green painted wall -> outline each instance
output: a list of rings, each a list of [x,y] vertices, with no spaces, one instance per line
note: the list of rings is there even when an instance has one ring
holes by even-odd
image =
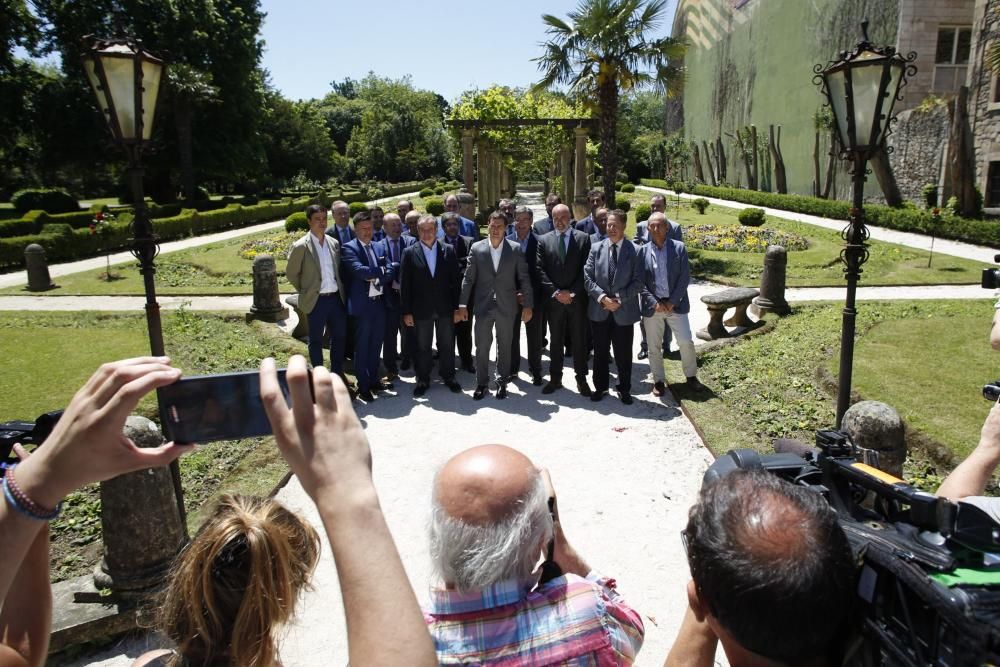
[[[813,178],[814,114],[824,101],[813,81],[813,66],[833,59],[839,51],[851,48],[861,39],[860,21],[869,17],[871,41],[882,44],[895,43],[898,24],[899,0],[752,0],[739,9],[732,9],[732,0],[682,0],[675,23],[675,33],[683,33],[691,43],[685,60],[687,71],[684,96],[684,128],[689,140],[710,142],[721,135],[727,154],[729,183],[747,183],[732,135],[738,127],[754,124],[762,136],[766,136],[768,124],[781,125],[781,147],[786,166],[789,192],[811,195]]]

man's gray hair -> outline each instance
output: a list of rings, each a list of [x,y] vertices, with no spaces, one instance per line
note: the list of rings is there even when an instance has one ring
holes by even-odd
[[[426,223],[430,223],[436,227],[437,225],[437,219],[433,215],[427,214],[423,214],[425,215],[421,215],[417,223],[419,227],[419,225]]]
[[[531,208],[522,204],[515,209],[515,218],[523,214],[526,214],[533,218],[533,212]]]
[[[459,214],[455,212],[446,212],[441,215],[440,219],[442,226],[447,222],[454,221],[460,224],[461,220]]]
[[[509,579],[523,581],[529,579],[538,562],[541,548],[553,537],[553,524],[548,508],[548,496],[542,476],[536,472],[534,482],[509,516],[497,523],[485,525],[472,525],[448,515],[439,505],[436,496],[432,500],[432,515],[430,527],[430,548],[434,569],[442,581],[455,586],[458,591],[478,589]]]

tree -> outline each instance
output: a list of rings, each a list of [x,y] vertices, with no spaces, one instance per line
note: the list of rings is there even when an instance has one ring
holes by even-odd
[[[543,45],[544,54],[535,59],[543,78],[535,85],[536,90],[558,84],[568,84],[571,91],[586,101],[595,100],[599,111],[601,143],[600,152],[603,186],[610,199],[613,195],[618,162],[616,130],[621,93],[651,85],[671,96],[678,95],[683,71],[679,61],[684,56],[684,43],[669,37],[653,39],[650,35],[663,21],[667,0],[581,0],[577,9],[568,14],[568,22],[547,13],[542,17],[550,37]]]
[[[333,174],[331,157],[336,149],[325,124],[318,105],[315,101],[291,102],[272,89],[265,91],[266,112],[262,124],[262,129],[268,172],[276,184],[285,182],[302,172],[311,181],[323,182]]]

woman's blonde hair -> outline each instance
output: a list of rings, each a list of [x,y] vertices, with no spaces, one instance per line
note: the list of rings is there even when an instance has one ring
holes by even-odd
[[[174,665],[212,665],[225,664],[252,667],[268,667],[277,663],[276,629],[291,618],[299,594],[308,584],[320,551],[319,535],[311,525],[273,499],[225,494],[218,502],[216,509],[176,560],[159,611],[159,629],[172,639],[178,647]]]

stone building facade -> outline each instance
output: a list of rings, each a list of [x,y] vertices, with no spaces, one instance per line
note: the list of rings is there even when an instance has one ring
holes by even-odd
[[[976,183],[984,197],[984,205],[993,212],[1000,213],[1000,83],[997,75],[990,70],[986,63],[988,49],[1000,35],[1000,0],[977,0],[975,6],[975,20],[972,38],[972,66],[968,76],[969,96],[969,113],[976,153]]]

